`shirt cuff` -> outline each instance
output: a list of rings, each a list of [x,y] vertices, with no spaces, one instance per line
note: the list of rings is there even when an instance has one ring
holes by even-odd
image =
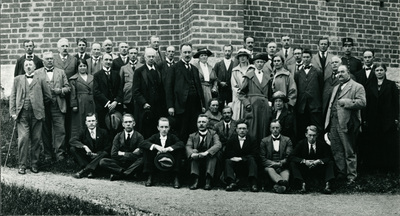
[[[155,144],[152,144],[150,148],[151,152],[154,148]]]

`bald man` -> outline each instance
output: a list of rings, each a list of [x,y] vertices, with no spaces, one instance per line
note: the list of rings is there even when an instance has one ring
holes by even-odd
[[[102,69],[102,60],[101,45],[98,43],[93,43],[92,45],[91,54],[92,54],[90,59],[87,59],[88,67],[88,74],[92,74],[92,75]]]
[[[115,59],[118,58],[118,55],[117,55],[112,52],[113,50],[113,43],[110,39],[106,39],[102,44],[102,45],[104,52],[110,54],[114,60]]]

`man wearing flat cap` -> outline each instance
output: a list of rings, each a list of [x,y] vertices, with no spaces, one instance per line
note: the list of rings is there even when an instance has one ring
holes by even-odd
[[[362,69],[362,64],[360,60],[352,56],[352,52],[354,44],[353,39],[351,38],[342,38],[342,47],[344,54],[344,56],[340,59],[342,60],[342,64],[347,66],[349,69],[351,74],[354,75],[354,74]]]

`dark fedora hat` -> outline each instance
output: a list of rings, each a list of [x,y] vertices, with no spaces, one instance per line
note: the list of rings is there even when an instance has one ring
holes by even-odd
[[[283,101],[283,102],[287,103],[289,101],[284,92],[280,91],[276,91],[272,96],[272,102],[275,102],[276,99],[282,99]]]
[[[236,55],[236,59],[237,59],[241,56],[247,56],[247,57],[250,61],[251,56],[249,51],[247,49],[243,48],[242,48],[240,49],[239,49]]]
[[[154,159],[155,166],[160,170],[163,171],[169,171],[173,168],[175,163],[174,158],[170,153],[166,152],[167,153],[158,153]]]
[[[122,114],[120,112],[116,111],[112,113],[107,113],[105,117],[105,121],[107,129],[112,130],[118,130],[122,125],[121,126],[122,120]]]
[[[214,55],[213,54],[210,50],[205,47],[200,47],[202,48],[199,48],[193,57],[194,58],[199,58],[201,54],[206,54],[208,56]]]
[[[255,61],[259,59],[266,61],[268,61],[268,55],[265,53],[257,53],[253,58],[252,60]]]

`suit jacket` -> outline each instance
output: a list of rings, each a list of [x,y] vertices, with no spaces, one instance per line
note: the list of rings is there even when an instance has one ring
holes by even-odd
[[[360,110],[366,106],[366,94],[363,86],[351,79],[350,79],[341,91],[337,101],[341,101],[344,105],[340,107],[339,102],[336,105],[340,131],[347,132],[353,133],[356,132],[359,128],[361,120]],[[334,87],[329,104],[326,116],[325,124],[325,128],[328,128],[330,122],[331,116],[331,108],[339,87],[340,85]]]
[[[82,148],[85,144],[92,152],[96,153],[104,151],[105,152],[109,153],[111,148],[111,141],[108,134],[107,130],[97,127],[96,128],[96,138],[94,141],[91,137],[90,132],[87,127],[83,129],[78,133],[70,139],[70,145],[75,147],[78,148]]]
[[[332,94],[333,88],[338,85],[340,83],[338,78],[334,78],[331,76],[330,78],[326,79],[325,78],[324,84],[322,96],[322,110],[324,115],[325,115],[329,106],[329,102]]]
[[[67,105],[66,96],[71,90],[67,77],[63,70],[58,68],[54,67],[53,72],[53,84],[51,84],[51,82],[48,78],[47,74],[44,68],[35,71],[35,74],[37,74],[41,76],[46,81],[48,85],[50,90],[57,88],[58,88],[62,89],[62,93],[58,95],[56,95],[56,100],[60,109],[61,113],[66,113],[67,109]]]
[[[282,48],[276,55],[281,55],[284,59],[284,66],[287,70],[289,65],[295,64],[295,59],[293,53],[293,48],[290,47],[288,51],[288,55],[286,59],[284,51]]]
[[[218,134],[215,131],[211,130],[207,130],[207,133],[205,137],[205,147],[211,156],[215,155],[221,148],[222,146],[221,142],[220,142]],[[196,151],[199,147],[200,141],[200,135],[198,131],[197,132],[190,134],[186,145],[186,149],[187,157],[190,158],[190,157],[194,152],[195,149]]]
[[[165,91],[167,91],[166,86],[167,78],[170,74],[173,67],[177,62],[175,61],[173,61],[172,65],[168,65],[168,64],[165,59],[161,64],[159,64],[158,68],[159,68],[161,73],[162,79],[162,80],[164,84]]]
[[[174,65],[173,66],[171,72],[167,78],[166,86],[166,90],[167,108],[174,108],[176,114],[181,114],[185,112],[185,108],[190,86],[189,85],[189,73],[193,73],[194,84],[196,88],[198,96],[201,101],[202,107],[206,107],[205,106],[204,96],[202,88],[198,70],[195,66],[191,64],[191,68],[190,70],[186,68],[184,63],[181,60]]]
[[[368,79],[366,75],[365,68],[362,69],[358,71],[354,74],[355,78],[355,82],[356,81],[364,86],[364,88],[367,88],[368,85],[376,80],[376,76],[374,72],[375,68],[375,66],[373,66],[370,73]]]
[[[30,99],[34,115],[36,119],[40,120],[45,118],[45,105],[51,101],[51,94],[50,89],[45,80],[35,72],[35,74],[32,81],[30,85],[27,80],[25,75],[19,75],[15,77],[10,97],[10,104],[9,108],[10,112],[10,115],[16,115],[18,118],[20,112],[23,108],[25,98]],[[27,91],[26,87],[29,88],[29,95],[27,95]]]
[[[317,140],[316,145],[316,151],[314,156],[310,155],[310,150],[309,148],[307,139],[303,139],[305,140],[300,141],[293,150],[290,155],[289,158],[290,161],[296,163],[301,163],[302,159],[309,160],[315,160],[319,159],[320,160],[325,164],[332,160],[332,155],[330,147],[326,144]]]
[[[118,73],[121,69],[121,67],[127,64],[129,64],[129,56],[127,56],[126,63],[122,60],[121,55],[118,55],[118,58],[114,59],[112,63],[111,70],[118,71]]]
[[[259,81],[256,75],[255,74],[255,68],[249,68],[245,76],[244,77],[243,86],[241,92],[241,94],[239,94],[239,98],[243,103],[244,107],[251,104],[251,100],[247,97],[242,96],[245,95],[253,95],[251,94],[259,95],[263,95],[267,97],[269,92],[268,83],[269,78],[267,74],[263,70],[263,75],[261,83]]]
[[[129,143],[125,143],[125,131],[123,130],[123,131],[118,133],[114,138],[112,147],[111,152],[111,158],[120,161],[133,160],[138,158],[142,156],[142,151],[139,149],[139,151],[134,153],[135,150],[139,148],[140,142],[141,143],[142,143],[144,139],[142,135],[138,132],[134,131],[132,135]],[[124,152],[126,154],[122,155],[118,155],[118,151]]]
[[[313,55],[311,62],[312,65],[318,70],[322,72],[324,79],[324,81],[332,76],[333,70],[330,63],[333,56],[332,54],[328,53],[327,54],[325,65],[324,71],[323,69],[322,71],[322,67],[319,55],[319,51],[317,54]]]
[[[94,74],[94,82],[93,89],[94,98],[96,106],[96,110],[102,110],[109,100],[110,102],[117,101],[118,103],[122,103],[122,87],[120,86],[120,82],[121,80],[119,76],[119,72],[111,70],[110,75],[111,77],[110,82],[108,82],[106,73],[102,68],[100,71]]]
[[[165,58],[165,53],[161,51],[160,47],[157,51],[156,55],[154,61],[155,59],[155,64],[159,67],[161,67],[163,62],[164,62],[166,57]]]
[[[213,129],[218,135],[223,147],[225,147],[226,144],[229,139],[233,136],[237,136],[236,131],[237,122],[233,120],[231,120],[230,126],[228,132],[228,136],[226,136],[225,131],[225,124],[224,120],[221,120],[221,121],[216,124],[215,124]]]
[[[101,70],[102,68],[103,62],[102,64],[103,59],[102,61],[102,56],[99,56],[99,59],[95,66],[94,63],[94,62],[93,58],[87,59],[88,67],[88,74],[92,74],[92,75]]]
[[[24,67],[24,63],[26,59],[26,54],[22,56],[17,60],[17,62],[15,66],[14,77],[25,74]],[[33,62],[35,63],[36,67],[36,69],[39,69],[43,67],[43,63],[42,59],[41,59],[36,55],[34,55],[33,58]]]
[[[238,137],[239,136],[233,136],[228,142],[227,141],[225,153],[226,151],[226,158],[229,159],[233,157],[242,157],[244,161],[248,157],[253,157],[255,158],[259,153],[259,145],[250,138],[250,136],[246,136],[246,140],[244,141],[243,146],[244,147],[240,148],[240,143]]]
[[[84,55],[83,58],[84,59],[86,60],[91,58],[91,56],[87,53],[86,52],[82,55]],[[77,53],[73,56],[77,59],[79,59],[79,54]]]
[[[120,71],[121,83],[123,90],[123,103],[126,104],[127,104],[134,101],[132,101],[133,93],[132,95],[132,90],[134,75],[134,71],[142,66],[142,64],[138,62],[137,62],[135,66],[133,67],[129,64],[122,66]]]
[[[62,69],[65,73],[68,79],[73,75],[76,73],[77,65],[77,59],[71,55],[69,53],[65,62],[63,62],[59,54],[58,53],[53,55],[54,61],[54,67]]]
[[[234,61],[232,59],[229,68],[226,68],[224,60],[220,60],[222,61],[216,63],[214,66],[213,70],[214,70],[217,77],[219,94],[219,98],[223,100],[225,99],[228,102],[232,101],[232,90],[231,83],[232,69],[236,66]],[[228,85],[226,86],[222,86],[220,82],[224,82]]]
[[[167,136],[166,142],[164,148],[170,147],[175,150],[183,149],[185,146],[183,142],[179,140],[179,139],[176,135],[169,133]],[[150,150],[151,146],[154,144],[161,146],[160,134],[159,133],[152,135],[152,136],[145,140],[140,144],[140,148],[141,148],[144,150]],[[156,149],[152,149],[155,151],[156,151]]]
[[[260,152],[261,162],[264,167],[271,167],[271,165],[277,161],[273,161],[273,154],[274,150],[272,137],[271,135],[267,137],[266,137],[261,140],[260,148]],[[287,137],[282,135],[280,137],[279,148],[279,152],[280,156],[279,159],[283,167],[287,165],[287,160],[289,156],[292,151],[292,143],[289,137]]]
[[[307,75],[302,67],[299,72],[294,74],[294,78],[297,85],[297,100],[296,104],[298,113],[304,113],[306,109],[306,106],[308,106],[311,112],[322,112],[322,97],[321,93],[323,89],[323,78],[322,73],[315,68],[316,67],[311,67]]]
[[[281,135],[287,136],[288,137],[292,140],[294,141],[296,133],[296,128],[295,119],[293,113],[289,112],[287,108],[284,106],[278,118],[279,122],[281,126]],[[276,119],[277,113],[277,112],[275,109],[272,114],[271,119]]]

